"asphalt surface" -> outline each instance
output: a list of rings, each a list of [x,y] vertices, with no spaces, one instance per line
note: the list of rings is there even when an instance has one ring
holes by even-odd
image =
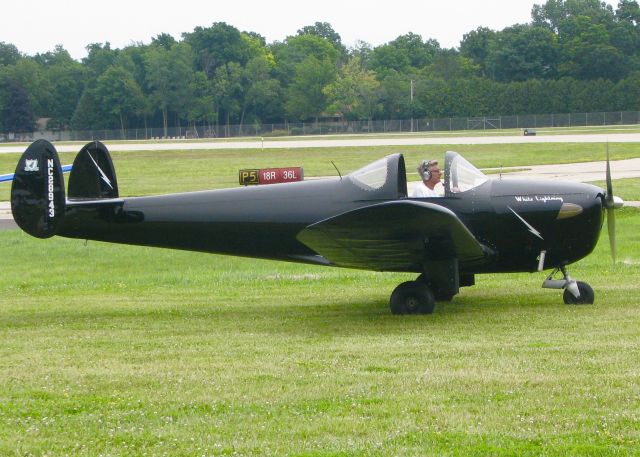
[[[214,140],[201,142],[190,140],[163,140],[156,143],[138,143],[132,142],[107,144],[109,151],[139,151],[172,150],[230,149],[265,148],[270,149],[338,147],[381,146],[401,146],[439,144],[447,145],[466,144],[510,144],[533,143],[619,143],[640,142],[640,133],[617,133],[613,134],[581,134],[551,135],[539,134],[535,136],[512,135],[498,136],[492,135],[463,137],[430,136],[420,136],[412,134],[401,134],[379,138],[346,138],[328,136],[322,138],[314,137],[306,139],[272,139],[240,141]],[[56,145],[57,152],[78,152],[85,143],[80,142],[75,144],[64,144]],[[15,153],[24,151],[25,145],[13,146],[0,146],[0,153]]]
[[[12,218],[9,219],[0,219],[0,231],[15,229],[18,227]]]

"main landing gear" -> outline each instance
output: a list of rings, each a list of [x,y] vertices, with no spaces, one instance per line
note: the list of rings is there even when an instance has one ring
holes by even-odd
[[[430,274],[423,273],[414,281],[408,281],[400,284],[392,293],[390,299],[390,307],[392,314],[430,314],[434,311],[436,302],[449,302],[458,293],[460,285],[470,285],[474,284],[473,274],[464,276],[461,284],[457,270],[457,263],[451,263],[456,268],[452,273],[450,270],[444,278],[438,278],[433,272]]]
[[[560,289],[564,289],[563,299],[565,304],[594,304],[594,292],[590,285],[584,282],[573,280],[568,274],[564,265],[555,268],[549,276],[545,280],[542,285],[543,288]],[[562,272],[563,278],[561,279],[554,279],[554,277],[558,272]]]
[[[457,257],[439,260],[430,260],[424,264],[423,273],[414,281],[405,282],[396,287],[390,298],[390,309],[393,314],[433,314],[436,302],[448,302],[459,293],[460,287],[474,286],[476,277],[470,273],[460,273]]]
[[[392,293],[390,299],[390,307],[392,314],[429,314],[433,313],[435,306],[435,298],[433,293],[426,283],[418,279],[414,281],[408,281],[400,284]]]

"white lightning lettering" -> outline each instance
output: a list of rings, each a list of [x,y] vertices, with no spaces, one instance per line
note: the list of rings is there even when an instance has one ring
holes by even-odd
[[[112,186],[110,181],[106,175],[101,169],[91,155],[87,148],[87,153],[94,164],[100,173],[101,175],[102,180],[113,190],[113,186]]]
[[[539,231],[538,231],[532,226],[516,212],[509,206],[506,207],[513,212],[519,220],[523,222],[528,229],[530,233],[531,233],[536,236],[542,240],[544,240]]]

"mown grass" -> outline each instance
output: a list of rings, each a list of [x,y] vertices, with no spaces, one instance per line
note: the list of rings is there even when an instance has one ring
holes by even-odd
[[[619,264],[611,266],[605,236],[593,255],[569,269],[573,276],[591,283],[596,291],[596,306],[565,307],[558,292],[538,288],[544,275],[488,275],[430,316],[399,317],[388,314],[388,297],[393,288],[410,276],[322,268],[209,255],[59,239],[38,241],[16,231],[0,233],[0,368],[0,455],[383,455],[635,455],[640,444],[639,330],[638,293],[640,214],[631,208],[618,212]],[[446,149],[457,149],[479,167],[603,160],[604,145],[525,145],[449,146],[223,151],[126,152],[113,154],[123,196],[235,186],[238,168],[303,165],[307,176],[335,175],[331,159],[346,173],[390,152],[405,152],[408,168],[425,157],[441,157]],[[636,145],[609,144],[612,160],[639,156]],[[18,154],[0,156],[0,170],[14,169]],[[8,198],[7,186],[0,185],[0,201]],[[621,186],[616,181],[616,194],[628,199]],[[74,154],[63,154],[62,162],[71,163]]]
[[[333,161],[343,174],[350,172],[388,154],[399,152],[404,154],[407,166],[408,180],[418,180],[415,165],[426,158],[443,159],[446,150],[455,150],[461,153],[477,167],[484,168],[515,167],[538,164],[568,163],[603,160],[606,155],[604,144],[538,143],[532,144],[390,146],[370,147],[276,149],[157,151],[112,152],[121,196],[147,195],[238,186],[238,170],[245,168],[258,168],[288,166],[303,166],[305,177],[336,176],[337,172],[331,162]],[[610,160],[626,159],[640,156],[640,146],[632,143],[609,143]],[[20,154],[0,154],[0,171],[13,172]],[[10,183],[1,183],[0,188],[0,201],[8,201],[10,192]],[[65,164],[73,163],[75,153],[61,153],[61,161]]]
[[[614,194],[628,201],[632,200],[636,201],[640,200],[640,178],[626,178],[622,179],[614,180],[613,186]],[[593,182],[591,183],[606,190],[606,181],[601,181]]]
[[[625,209],[618,212],[619,263],[612,266],[605,235],[592,255],[569,269],[574,277],[589,282],[597,292],[595,306],[565,306],[558,291],[540,289],[543,274],[486,275],[430,316],[392,316],[388,310],[388,297],[394,286],[410,276],[315,267],[184,252],[62,239],[36,240],[17,231],[0,232],[0,340],[0,455],[276,455],[299,456],[547,455],[636,455],[640,446],[640,310],[638,306],[640,263],[640,211]]]

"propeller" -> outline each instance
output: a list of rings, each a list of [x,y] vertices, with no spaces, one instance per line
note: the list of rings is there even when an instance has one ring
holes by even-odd
[[[615,224],[615,215],[614,210],[623,206],[625,202],[620,198],[613,195],[612,182],[610,164],[608,143],[607,142],[606,155],[606,193],[604,197],[604,206],[607,211],[607,223],[609,239],[612,257],[614,264],[616,261],[616,247]]]

